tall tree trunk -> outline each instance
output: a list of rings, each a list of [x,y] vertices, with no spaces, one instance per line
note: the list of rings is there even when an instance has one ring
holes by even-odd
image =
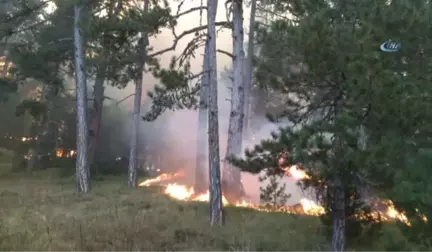
[[[93,163],[97,150],[99,140],[102,117],[104,97],[104,83],[106,78],[107,70],[106,63],[104,62],[100,64],[96,77],[94,85],[93,98],[93,106],[90,117],[89,142],[89,164],[90,168]],[[110,0],[108,6],[107,15],[109,20],[118,20],[120,12],[123,6],[123,0]],[[110,48],[110,41],[104,37],[102,40],[102,48]]]
[[[95,154],[97,150],[97,145],[99,140],[101,124],[104,96],[105,69],[100,69],[97,75],[94,86],[93,97],[93,106],[90,117],[89,142],[88,153],[89,151],[89,166],[91,166],[94,160]]]
[[[204,175],[206,170],[208,166],[206,161],[207,157],[208,147],[207,137],[208,129],[208,104],[209,94],[208,89],[209,81],[208,52],[208,40],[205,46],[203,61],[203,71],[204,73],[201,80],[200,99],[200,103],[198,119],[198,123],[197,150],[196,162],[195,185],[195,192],[204,192],[206,189],[205,177]]]
[[[53,105],[51,99],[53,95],[53,91],[52,88],[47,86],[48,85],[43,85],[41,93],[41,98],[39,99],[47,104],[47,108],[46,113],[39,118],[35,119],[34,125],[35,133],[30,135],[35,136],[35,142],[33,146],[29,148],[29,153],[28,151],[29,159],[27,165],[27,169],[26,169],[29,173],[33,171],[38,161],[39,155],[41,152],[41,148],[42,140],[45,135],[45,133],[49,131],[49,124],[51,116],[52,106]]]
[[[39,152],[39,148],[42,135],[44,128],[43,126],[45,118],[35,117],[31,118],[33,120],[31,128],[31,133],[30,135],[35,138],[34,143],[29,147],[28,152],[28,159],[26,168],[26,172],[31,173],[34,169],[37,162],[37,160]],[[42,85],[41,96],[39,100],[44,101],[47,95],[47,87],[46,85]]]
[[[248,139],[250,132],[250,123],[252,99],[251,93],[252,91],[252,74],[253,70],[254,48],[254,39],[255,27],[256,5],[256,0],[252,0],[251,5],[249,26],[249,30],[248,47],[247,56],[245,64],[245,75],[244,80],[245,92],[244,121],[244,126],[243,133],[244,139]]]
[[[83,12],[85,6],[83,0],[74,5],[74,31],[75,61],[76,83],[77,107],[77,149],[76,168],[77,188],[78,192],[86,193],[90,191],[90,175],[88,161],[88,142],[87,97],[87,86],[85,73],[83,39],[80,24]]]
[[[244,114],[244,105],[245,101],[244,92],[244,64],[243,33],[243,0],[232,0],[233,16],[233,82],[231,96],[231,109],[229,121],[228,137],[228,141],[222,179],[223,181],[223,191],[225,196],[229,202],[233,203],[238,200],[244,195],[244,191],[241,180],[241,174],[239,169],[226,160],[231,156],[241,155],[242,149],[243,126]]]
[[[344,251],[345,243],[346,216],[345,209],[345,189],[343,183],[340,179],[336,181],[334,190],[332,195],[334,199],[333,204],[334,204],[333,215],[333,224],[332,231],[333,229],[332,240],[332,247],[333,251],[338,252]]]
[[[148,36],[146,32],[147,31],[143,31],[139,46],[138,58],[137,75],[135,81],[136,86],[135,87],[134,107],[133,112],[133,123],[132,136],[130,148],[129,164],[128,169],[128,185],[131,189],[137,186],[137,168],[138,162],[137,158],[138,152],[139,127],[139,123],[141,120],[140,116],[142,91],[143,79],[143,73],[145,64],[147,47],[148,43]],[[149,6],[149,0],[144,0],[144,12],[147,13]]]
[[[209,103],[208,122],[209,132],[208,136],[209,156],[209,180],[210,202],[210,225],[222,225],[224,221],[223,213],[222,196],[220,174],[219,132],[218,111],[217,64],[216,55],[216,31],[215,22],[218,4],[218,0],[207,0],[207,6],[208,42],[208,54],[209,80]]]

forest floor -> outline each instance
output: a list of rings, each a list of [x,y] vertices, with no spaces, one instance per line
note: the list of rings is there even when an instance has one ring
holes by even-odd
[[[88,195],[76,196],[74,178],[60,179],[48,170],[32,175],[0,173],[0,250],[78,250],[82,251],[121,250],[125,251],[150,250],[215,250],[246,251],[329,250],[328,241],[324,235],[325,229],[318,217],[288,215],[284,214],[259,212],[250,209],[234,208],[226,208],[226,225],[218,228],[210,228],[208,222],[208,205],[204,203],[177,202],[161,194],[158,188],[147,188],[127,189],[125,179],[109,178],[94,182],[92,192]],[[401,234],[394,227],[383,230],[381,237],[369,241],[363,246],[352,246],[351,250],[387,250],[391,240],[402,238]]]

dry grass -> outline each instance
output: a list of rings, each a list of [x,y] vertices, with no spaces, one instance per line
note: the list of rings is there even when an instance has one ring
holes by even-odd
[[[0,177],[0,250],[77,250],[84,251],[107,250],[230,250],[242,251],[263,250],[328,250],[327,242],[323,234],[323,229],[318,218],[310,217],[258,212],[249,209],[227,208],[227,224],[220,228],[210,228],[208,224],[208,206],[205,204],[181,202],[174,201],[160,194],[158,189],[140,188],[132,190],[124,187],[124,181],[116,177],[93,183],[93,190],[90,195],[80,197],[75,194],[73,179],[61,179],[50,177],[51,172],[47,171],[30,177],[19,174]],[[381,245],[377,247],[369,243],[365,249],[374,250],[384,249]]]

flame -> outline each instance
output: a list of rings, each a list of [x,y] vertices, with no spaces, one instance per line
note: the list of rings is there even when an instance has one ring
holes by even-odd
[[[69,158],[74,157],[72,156],[76,155],[76,151],[74,150],[70,150],[69,153],[66,154],[66,157]]]
[[[166,187],[165,192],[166,194],[173,198],[175,198],[181,200],[186,200],[190,198],[194,193],[194,192],[193,188],[189,188],[185,186],[176,184],[170,184]]]
[[[58,158],[62,157],[64,152],[62,148],[57,148],[56,151],[56,157],[60,157]]]
[[[165,173],[164,173],[154,178],[146,180],[139,184],[139,186],[148,186],[157,184],[171,180],[175,178],[181,177],[185,176],[183,172],[178,172],[173,174]]]
[[[304,198],[300,200],[300,204],[301,204],[305,213],[315,213],[310,215],[321,215],[325,214],[325,210],[324,207],[317,205],[314,201]]]
[[[170,197],[179,200],[188,201],[207,202],[209,201],[210,195],[208,189],[205,193],[197,194],[192,186],[183,185],[172,181],[177,178],[185,176],[183,172],[179,172],[172,174],[164,173],[154,178],[146,180],[138,185],[142,187],[147,187],[157,185],[164,187],[164,193]],[[233,205],[237,207],[241,207],[252,208],[261,211],[272,211],[277,212],[296,213],[300,212],[294,208],[296,207],[281,207],[270,209],[266,208],[265,206],[253,204],[244,200],[240,200],[234,203],[235,204],[230,204],[224,195],[222,195],[222,201],[223,205]],[[319,215],[325,213],[324,208],[318,205],[311,200],[307,199],[303,199],[299,202],[303,210],[299,211],[309,215]]]
[[[195,192],[193,187],[177,183],[175,180],[184,176],[184,172],[179,172],[172,174],[168,173],[164,173],[154,178],[145,180],[138,185],[142,187],[147,187],[157,185],[164,187],[164,193],[170,197],[178,200],[189,201],[208,202],[210,197],[209,191],[199,194]],[[282,206],[270,208],[262,205],[253,204],[244,200],[240,200],[231,205],[238,207],[242,207],[251,208],[259,211],[272,212],[280,212],[292,214],[300,214],[316,216],[324,215],[326,213],[325,208],[319,205],[312,200],[306,198],[302,198],[299,203],[293,206]],[[370,215],[374,220],[379,221],[397,220],[402,222],[409,226],[411,225],[405,213],[397,211],[392,201],[387,200],[377,202],[383,210],[376,208]],[[286,169],[286,172],[296,179],[301,179],[310,178],[307,174],[296,166],[291,166]],[[223,194],[222,199],[223,205],[229,205],[229,203]],[[360,219],[364,219],[368,216],[356,216]],[[428,221],[425,216],[421,215],[423,220]]]
[[[388,218],[392,219],[396,219],[409,225],[411,225],[411,224],[405,214],[398,211],[396,209],[392,201],[388,200],[384,201],[381,201],[387,206],[387,210],[385,214],[386,214]]]
[[[294,166],[282,168],[282,170],[284,170],[287,175],[292,177],[298,180],[308,179],[312,178],[308,175],[307,175],[305,171],[300,169],[297,165],[292,165]]]
[[[71,150],[67,152],[62,148],[57,148],[56,151],[56,157],[60,158],[64,157],[69,158],[74,157],[72,156],[76,155],[76,151],[75,150]]]

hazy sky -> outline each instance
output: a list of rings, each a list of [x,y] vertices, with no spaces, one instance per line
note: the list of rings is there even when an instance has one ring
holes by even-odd
[[[199,26],[199,22],[200,18],[199,11],[195,11],[180,18],[176,29],[176,33],[179,34],[184,31]],[[154,49],[156,51],[166,48],[172,45],[174,39],[171,33],[171,30],[166,29],[156,37],[150,38],[150,44]],[[218,33],[217,42],[217,48],[231,52],[232,50],[232,36],[231,31],[227,29],[223,29]],[[178,44],[175,51],[167,53],[160,57],[162,66],[167,66],[172,56],[180,54],[193,36],[193,33],[192,35],[184,37]],[[202,52],[203,48],[201,48],[194,59],[191,60],[191,65],[192,71],[197,73],[202,71]],[[150,90],[157,81],[149,73],[144,79],[144,84],[143,101],[147,98],[146,91]],[[130,85],[123,90],[109,90],[108,93],[117,97],[126,96],[134,92],[134,85]],[[217,58],[219,71],[223,70],[225,66],[231,65],[232,59],[219,53]],[[219,1],[217,16],[217,21],[226,21],[227,18],[224,3],[224,1]],[[200,6],[200,1],[196,0],[186,0],[183,4],[180,12],[187,10],[191,8]],[[244,13],[244,21],[245,27],[248,27],[249,21],[249,9],[245,8]],[[170,0],[173,12],[176,12],[180,1],[176,0]],[[207,23],[206,13],[204,10],[202,20],[204,25]],[[132,98],[126,102],[132,106]],[[245,42],[247,39],[247,34],[245,31]],[[206,0],[202,1],[206,4]]]

